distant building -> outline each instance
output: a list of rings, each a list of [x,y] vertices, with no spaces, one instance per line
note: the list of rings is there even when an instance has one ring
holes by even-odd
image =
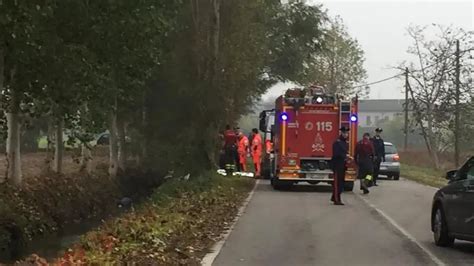
[[[372,128],[376,127],[379,123],[392,120],[398,116],[402,116],[404,111],[404,106],[405,100],[401,99],[374,99],[372,100],[359,100],[359,111],[358,115],[359,121],[359,127],[366,128]]]

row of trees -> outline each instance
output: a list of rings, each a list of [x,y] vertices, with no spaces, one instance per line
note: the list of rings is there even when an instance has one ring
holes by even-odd
[[[154,0],[115,0],[103,1],[81,0],[50,0],[16,1],[0,1],[0,81],[3,129],[6,140],[7,179],[17,185],[22,184],[20,138],[21,129],[39,120],[46,120],[55,140],[52,170],[61,173],[64,147],[64,131],[72,139],[79,140],[82,146],[83,168],[90,170],[90,141],[97,132],[110,131],[110,159],[109,172],[112,177],[125,168],[130,151],[125,148],[126,137],[130,137],[141,168],[168,168],[200,171],[214,166],[218,132],[225,124],[236,120],[271,86],[279,81],[306,82],[308,73],[317,64],[322,52],[330,51],[331,24],[320,6],[310,6],[303,1],[295,0],[282,3],[278,0],[180,0],[176,1]]]
[[[325,37],[323,47],[320,52],[311,54],[312,58],[303,64],[304,70],[301,76],[294,80],[299,86],[305,86],[308,84],[315,83],[323,86],[328,89],[328,92],[333,94],[337,93],[346,96],[353,96],[357,95],[362,98],[368,96],[369,86],[360,85],[366,83],[367,74],[364,67],[365,59],[364,52],[356,39],[350,36],[341,18],[337,17],[328,19],[325,28]],[[254,106],[252,112],[242,117],[238,125],[248,131],[258,126],[258,113],[262,111],[274,108],[275,99],[271,98],[264,101],[260,102]]]
[[[427,27],[409,26],[408,33],[414,43],[407,51],[414,56],[415,61],[404,63],[399,69],[407,74],[408,80],[407,87],[411,100],[410,107],[413,111],[413,121],[420,130],[425,142],[428,151],[436,167],[440,167],[439,153],[447,151],[454,152],[456,136],[460,136],[458,145],[464,152],[474,150],[474,142],[471,136],[474,129],[472,118],[474,114],[474,88],[473,84],[474,72],[474,62],[473,58],[474,46],[474,32],[456,28],[437,25],[425,26]],[[461,44],[460,50],[457,47],[457,42]],[[456,123],[458,118],[460,122]]]
[[[29,120],[33,120],[39,117],[46,117],[55,133],[55,147],[53,171],[62,172],[63,134],[65,128],[85,145],[96,131],[107,128],[112,132],[110,174],[115,176],[118,169],[124,165],[123,144],[120,140],[124,139],[123,131],[127,110],[142,99],[146,81],[151,78],[153,66],[159,63],[161,36],[172,30],[173,14],[167,14],[165,10],[178,8],[174,4],[157,1],[1,1],[0,7],[0,88],[2,88],[1,101],[6,121],[7,138],[6,145],[7,165],[7,178],[17,185],[21,184],[20,135],[21,126]]]

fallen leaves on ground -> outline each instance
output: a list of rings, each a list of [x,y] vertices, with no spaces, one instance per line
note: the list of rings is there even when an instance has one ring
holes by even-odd
[[[190,181],[174,180],[166,183],[156,190],[149,200],[143,203],[136,211],[106,223],[99,229],[84,236],[79,244],[73,247],[53,264],[58,265],[99,265],[129,263],[140,265],[199,265],[201,259],[207,252],[211,246],[228,227],[234,218],[243,200],[251,189],[255,181],[245,178],[211,176],[192,179]]]

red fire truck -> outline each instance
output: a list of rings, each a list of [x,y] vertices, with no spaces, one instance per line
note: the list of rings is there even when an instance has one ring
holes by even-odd
[[[358,102],[357,97],[345,101],[342,97],[326,94],[324,88],[320,86],[312,86],[302,89],[288,89],[285,94],[276,99],[275,110],[263,111],[260,115],[260,129],[266,133],[265,137],[271,137],[274,144],[273,154],[264,161],[264,171],[266,168],[272,185],[276,189],[284,189],[300,182],[307,182],[311,184],[317,184],[321,182],[332,183],[333,175],[330,165],[332,153],[332,145],[339,135],[339,129],[343,126],[350,129],[349,144],[350,155],[353,156],[357,139],[357,122]],[[345,190],[352,190],[356,176],[356,168],[354,162],[348,162],[345,180]],[[275,119],[269,119],[268,115]]]

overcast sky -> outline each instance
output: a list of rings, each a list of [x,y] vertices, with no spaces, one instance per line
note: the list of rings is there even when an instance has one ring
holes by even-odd
[[[368,73],[368,82],[380,80],[399,73],[389,68],[408,59],[407,49],[411,42],[406,33],[407,26],[411,23],[418,25],[428,25],[434,23],[459,27],[469,30],[474,30],[474,6],[473,1],[429,1],[423,0],[413,1],[388,1],[380,0],[376,1],[308,0],[309,3],[322,3],[332,17],[338,15],[342,17],[350,34],[358,40],[364,50],[366,59],[365,66]],[[405,82],[398,80],[392,80],[371,86],[370,98],[376,99],[393,98],[403,98],[402,87]],[[267,93],[263,98],[275,97],[291,85],[285,84],[278,84]]]

